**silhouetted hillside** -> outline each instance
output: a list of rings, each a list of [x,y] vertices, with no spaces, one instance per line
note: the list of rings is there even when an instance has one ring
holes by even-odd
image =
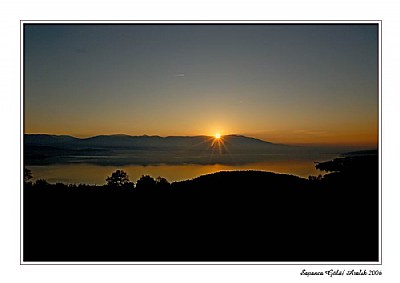
[[[257,171],[242,171],[222,172],[206,175],[190,180],[170,184],[163,178],[155,180],[148,176],[142,177],[137,183],[119,187],[107,186],[97,186],[51,185],[43,181],[24,184],[24,260],[29,261],[368,261],[378,261],[378,215],[378,160],[376,156],[358,161],[348,159],[316,164],[325,170],[336,171],[321,178],[304,179],[295,176]]]

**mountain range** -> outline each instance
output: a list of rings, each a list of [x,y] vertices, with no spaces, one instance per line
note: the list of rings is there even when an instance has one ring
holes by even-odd
[[[64,135],[32,134],[24,134],[24,142],[25,146],[53,146],[67,148],[98,148],[107,149],[111,148],[148,149],[156,149],[168,148],[183,149],[187,148],[196,149],[208,149],[214,146],[222,145],[226,148],[232,148],[241,150],[246,149],[268,149],[282,145],[275,144],[257,139],[240,135],[227,135],[218,139],[208,136],[168,136],[166,137],[141,135],[143,136],[134,136],[118,134],[119,135],[101,135],[85,138],[77,138],[72,136]]]
[[[87,163],[101,165],[111,165],[115,166],[132,165],[191,164],[217,164],[236,165],[268,161],[287,160],[288,156],[315,158],[316,162],[320,157],[319,153],[333,152],[337,153],[338,149],[293,146],[273,143],[254,138],[241,135],[225,135],[219,139],[209,136],[169,136],[165,137],[157,136],[133,136],[120,134],[116,135],[101,135],[85,138],[81,138],[65,135],[33,134],[24,134],[24,165],[44,165],[64,163]]]

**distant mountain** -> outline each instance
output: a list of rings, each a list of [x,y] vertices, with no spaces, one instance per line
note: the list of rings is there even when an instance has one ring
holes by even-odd
[[[102,135],[86,138],[78,138],[64,135],[24,134],[24,160],[27,165],[42,165],[60,163],[88,163],[102,165],[112,165],[119,166],[133,164],[149,165],[166,164],[242,164],[264,160],[266,155],[275,155],[289,152],[296,149],[296,147],[276,144],[249,137],[238,135],[227,135],[218,139],[208,136],[172,136],[164,137],[156,136]]]
[[[60,163],[87,163],[101,165],[123,166],[127,165],[194,164],[206,165],[213,164],[238,165],[268,161],[287,160],[288,156],[296,156],[300,158],[312,158],[316,161],[321,160],[321,153],[326,154],[345,152],[336,148],[329,149],[325,148],[292,146],[273,143],[250,137],[239,135],[226,135],[218,139],[211,136],[170,136],[164,137],[158,136],[102,135],[86,138],[80,138],[64,135],[30,134],[24,134],[24,161],[26,165],[46,165]]]
[[[24,137],[24,144],[27,145],[40,145],[45,146],[62,145],[68,143],[72,143],[80,139],[71,136],[65,135],[60,135],[38,134],[25,134]]]
[[[239,150],[270,149],[271,147],[283,146],[253,138],[239,135],[227,135],[218,140],[213,137],[205,136],[170,136],[166,137],[154,136],[149,136],[145,135],[141,136],[117,135],[102,135],[86,138],[78,138],[64,135],[26,134],[24,144],[27,146],[48,146],[79,149],[86,148],[92,148],[115,149],[119,148],[134,149],[169,149],[173,148],[178,149],[207,150],[213,147],[217,147],[229,151],[229,149]]]

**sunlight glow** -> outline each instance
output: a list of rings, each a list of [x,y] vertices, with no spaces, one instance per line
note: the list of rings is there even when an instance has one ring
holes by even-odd
[[[214,154],[218,154],[220,155],[229,153],[229,151],[226,145],[225,144],[224,137],[218,132],[212,136],[209,139],[211,143],[210,145],[211,153],[211,159],[213,155],[214,157]]]

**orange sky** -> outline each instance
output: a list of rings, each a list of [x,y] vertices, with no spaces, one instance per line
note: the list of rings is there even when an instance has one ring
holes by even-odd
[[[376,146],[378,138],[378,72],[377,25],[371,25],[179,25],[25,25],[24,80],[25,133],[66,134],[81,137],[103,134],[158,135],[185,135],[242,134],[273,142],[290,144],[359,145]]]

